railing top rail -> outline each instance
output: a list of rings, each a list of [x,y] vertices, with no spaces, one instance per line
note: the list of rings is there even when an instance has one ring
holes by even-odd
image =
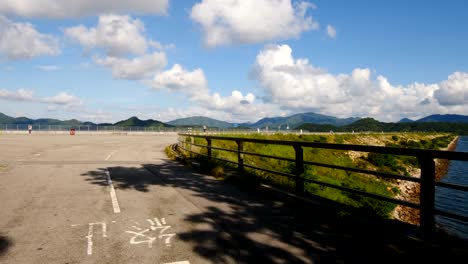
[[[388,154],[411,156],[433,158],[468,161],[468,152],[462,152],[439,150],[433,150],[410,148],[387,147],[379,146],[358,145],[350,144],[324,143],[301,141],[283,140],[261,139],[238,137],[207,135],[184,133],[179,133],[180,136],[186,136],[219,140],[238,141],[254,143],[267,144],[282,145],[308,147],[321,148],[340,150],[348,150],[366,152],[370,152]]]

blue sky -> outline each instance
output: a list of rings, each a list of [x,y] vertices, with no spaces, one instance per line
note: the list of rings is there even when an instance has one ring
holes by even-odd
[[[133,116],[168,121],[178,118],[199,115],[235,122],[254,121],[267,116],[278,116],[310,111],[340,117],[371,117],[384,121],[397,121],[404,117],[416,119],[431,114],[468,114],[468,3],[464,1],[357,1],[225,0],[175,1],[165,0],[131,0],[113,1],[73,0],[17,0],[0,2],[0,112],[13,116],[44,117],[99,122],[113,122]]]

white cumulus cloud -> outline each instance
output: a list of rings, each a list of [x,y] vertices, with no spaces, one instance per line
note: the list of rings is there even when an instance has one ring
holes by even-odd
[[[154,89],[166,89],[170,91],[181,91],[191,95],[191,97],[198,97],[206,94],[208,87],[207,81],[204,74],[202,69],[196,69],[192,71],[185,70],[180,64],[175,64],[171,69],[167,70],[156,75],[153,80],[151,84]]]
[[[63,69],[59,66],[55,65],[42,65],[35,67],[40,70],[48,72],[49,71],[57,71]]]
[[[0,13],[4,13],[9,14],[26,17],[41,17],[62,18],[92,16],[104,13],[124,13],[147,14],[153,14],[162,15],[166,14],[169,6],[169,0],[120,0],[118,1],[112,0],[30,0],[6,0],[4,1],[0,1]]]
[[[51,97],[49,97],[43,98],[39,100],[40,102],[50,104],[73,107],[78,106],[83,104],[83,101],[77,97],[73,95],[71,95],[65,92],[61,92],[56,95]]]
[[[201,2],[194,5],[191,11],[190,18],[199,24],[203,31],[205,44],[210,47],[235,43],[257,43],[277,39],[297,38],[305,31],[319,29],[319,24],[306,14],[308,10],[316,7],[312,4],[304,1],[293,3],[289,0],[203,0]]]
[[[0,99],[6,100],[17,101],[33,101],[34,99],[34,92],[29,90],[21,89],[20,89],[16,91],[11,91],[4,89],[0,89]]]
[[[329,25],[327,25],[326,29],[327,35],[331,38],[336,38],[337,33],[335,28],[333,26]]]
[[[28,23],[24,23],[14,22],[5,17],[0,14],[0,56],[10,60],[31,59],[29,58],[45,55],[57,55],[61,53],[60,49],[58,39],[52,36],[38,32],[32,24]]]
[[[113,78],[118,79],[123,79],[138,80],[143,79],[154,73],[163,69],[167,65],[167,60],[165,54],[161,52],[154,52],[153,54],[149,54],[138,57],[132,59],[128,59],[115,57],[107,57],[103,58],[97,57],[94,58],[95,63],[102,66],[110,68],[112,73]]]
[[[82,25],[65,29],[65,35],[67,36],[72,40],[77,42],[88,50],[99,48],[103,50],[108,56],[123,56],[128,54],[143,55],[146,51],[148,47],[148,41],[144,35],[145,29],[144,24],[138,19],[133,19],[127,15],[122,15],[108,14],[106,15],[100,15],[97,27],[88,28]]]
[[[255,101],[255,97],[252,93],[248,93],[244,96],[241,91],[235,90],[228,96],[222,96],[218,93],[209,94],[205,94],[203,97],[197,98],[197,102],[202,105],[211,110],[219,110],[234,113],[238,113],[251,114],[252,107]]]
[[[65,92],[61,92],[55,95],[55,96],[40,98],[34,96],[34,91],[24,89],[20,89],[16,91],[12,91],[4,89],[0,89],[0,99],[11,101],[20,101],[32,103],[42,103],[52,105],[54,105],[71,108],[79,106],[83,104],[83,100],[73,95],[69,94]]]
[[[438,101],[441,105],[448,106],[464,105],[468,104],[468,73],[456,72],[448,77],[448,79],[440,83],[440,88],[434,92],[434,96]]]

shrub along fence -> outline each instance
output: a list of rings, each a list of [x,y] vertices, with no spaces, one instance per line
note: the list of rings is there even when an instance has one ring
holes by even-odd
[[[436,171],[434,159],[440,159],[468,161],[468,152],[462,152],[389,147],[342,144],[325,143],[301,141],[281,140],[261,139],[212,135],[179,133],[178,148],[190,153],[236,165],[241,172],[246,168],[265,172],[288,178],[295,182],[295,192],[304,193],[304,183],[312,183],[346,192],[412,208],[418,209],[420,213],[420,223],[419,227],[424,237],[429,239],[435,232],[435,214],[463,221],[468,223],[468,217],[463,215],[435,208],[435,186],[462,191],[468,191],[468,186],[437,181],[435,175]],[[361,152],[408,156],[417,158],[421,171],[420,177],[414,177],[360,168],[304,160],[304,148],[310,148]],[[398,199],[337,184],[310,178],[304,176],[305,166],[316,166],[369,175],[379,178],[408,181],[418,183],[420,187],[419,203]],[[288,157],[263,154],[253,151],[244,151],[245,143],[254,144],[289,146],[294,150],[294,158]],[[293,163],[292,174],[250,164],[245,162],[245,156],[256,156],[263,159],[287,161]],[[237,160],[222,158],[212,155],[213,150],[220,152],[229,152],[237,154]],[[220,141],[234,143],[238,148],[225,148],[212,146],[214,141]],[[203,140],[207,144],[202,144]]]

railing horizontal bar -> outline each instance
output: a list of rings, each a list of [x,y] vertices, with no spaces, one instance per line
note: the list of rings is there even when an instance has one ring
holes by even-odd
[[[210,158],[222,161],[231,163],[235,164],[239,164],[235,161],[233,161],[221,158],[211,156]],[[209,157],[208,155],[192,151],[185,148],[181,146],[178,147],[184,150],[194,154],[203,156],[208,157]]]
[[[463,191],[468,191],[468,186],[466,185],[455,184],[451,183],[436,181],[435,184],[437,186],[445,188],[453,189]]]
[[[237,150],[223,148],[217,147],[211,147],[211,149],[218,150],[226,151],[231,152],[236,152],[237,154]]]
[[[212,146],[211,149],[217,150],[221,150],[231,152],[236,152],[237,154],[237,150],[223,148],[215,147]],[[181,143],[185,143],[191,145],[201,147],[208,148],[208,146],[207,145],[203,145],[189,142],[180,141]]]
[[[252,152],[246,152],[244,151],[240,153],[244,154],[249,155],[262,157],[274,159],[286,161],[295,162],[295,159],[281,157],[270,155],[261,154]]]
[[[186,143],[190,144],[189,145],[201,147],[208,148],[206,147],[208,146],[199,144],[188,142],[184,142]]]
[[[312,183],[323,185],[328,187],[337,189],[369,197],[394,203],[399,204],[417,209],[419,209],[420,205],[418,204],[406,201],[388,197],[367,192],[354,189],[347,187],[337,185],[324,182],[310,179],[306,178],[304,178],[304,182],[305,181]]]
[[[254,169],[263,171],[268,172],[275,174],[293,179],[298,178],[296,175],[283,172],[272,170],[247,164],[244,163],[244,167],[248,167]]]
[[[328,164],[313,162],[304,161],[304,164],[313,165],[322,167],[326,167],[336,169],[361,173],[374,175],[377,176],[388,178],[397,179],[414,182],[420,183],[421,182],[420,178],[410,177],[396,174],[392,174],[375,171],[362,169],[357,168],[347,167],[336,165]]]
[[[467,222],[468,222],[468,216],[459,215],[457,214],[446,211],[444,211],[439,209],[435,209],[435,213],[438,215],[447,217],[462,221]]]
[[[212,159],[219,160],[221,161],[230,163],[238,165],[239,164],[235,161],[230,160],[216,157],[211,156],[213,157],[210,157]],[[206,157],[209,157],[208,155],[204,154],[198,154]]]

